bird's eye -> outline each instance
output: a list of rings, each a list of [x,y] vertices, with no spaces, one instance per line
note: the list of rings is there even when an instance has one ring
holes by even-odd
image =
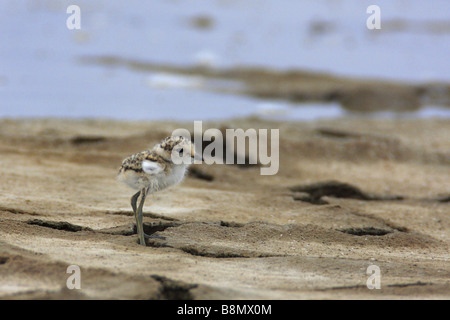
[[[179,152],[179,155],[182,156],[183,154],[183,150],[182,148]]]

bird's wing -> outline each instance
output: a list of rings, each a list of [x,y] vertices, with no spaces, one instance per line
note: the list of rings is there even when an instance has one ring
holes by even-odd
[[[152,161],[147,160],[143,160],[142,164],[142,168],[145,173],[152,174],[156,174],[161,173],[164,169],[162,165],[160,163]]]

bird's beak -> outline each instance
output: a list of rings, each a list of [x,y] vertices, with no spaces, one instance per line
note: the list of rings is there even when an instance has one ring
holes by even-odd
[[[191,158],[195,160],[199,160],[199,161],[203,162],[204,160],[200,153],[196,153],[195,150],[195,148],[192,144],[191,151]]]
[[[202,156],[198,154],[196,154],[192,156],[192,159],[201,161],[203,162],[204,160]]]

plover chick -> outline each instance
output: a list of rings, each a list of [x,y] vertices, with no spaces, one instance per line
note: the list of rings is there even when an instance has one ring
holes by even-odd
[[[163,190],[179,183],[182,181],[193,158],[200,159],[201,157],[196,156],[194,146],[189,139],[182,136],[171,136],[166,138],[151,149],[134,154],[123,160],[121,167],[118,174],[118,180],[139,191],[131,197],[131,205],[135,216],[139,243],[145,247],[145,238],[158,238],[160,237],[146,235],[143,230],[143,213],[142,211],[147,195]],[[141,199],[137,208],[137,202],[139,195]]]

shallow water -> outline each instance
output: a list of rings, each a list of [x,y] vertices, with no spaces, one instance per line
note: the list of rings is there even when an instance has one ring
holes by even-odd
[[[204,65],[216,67],[257,66],[287,70],[293,68],[350,76],[394,79],[411,82],[436,81],[448,82],[450,78],[449,49],[450,31],[447,24],[450,19],[450,3],[446,1],[378,1],[382,14],[382,31],[369,31],[366,27],[368,1],[289,1],[280,6],[278,1],[263,0],[247,2],[237,1],[160,1],[144,2],[78,1],[81,11],[81,30],[68,30],[66,25],[68,1],[49,0],[11,1],[0,2],[0,27],[2,34],[0,45],[0,117],[95,117],[121,119],[157,119],[202,120],[257,115],[268,117],[310,120],[325,117],[336,117],[347,115],[335,104],[307,104],[299,108],[292,108],[293,104],[246,97],[209,90],[216,84],[195,77],[185,78],[164,74],[152,74],[119,68],[80,64],[77,59],[82,56],[110,55],[158,63],[181,65]],[[404,115],[410,117],[449,117],[448,110],[435,108]]]

